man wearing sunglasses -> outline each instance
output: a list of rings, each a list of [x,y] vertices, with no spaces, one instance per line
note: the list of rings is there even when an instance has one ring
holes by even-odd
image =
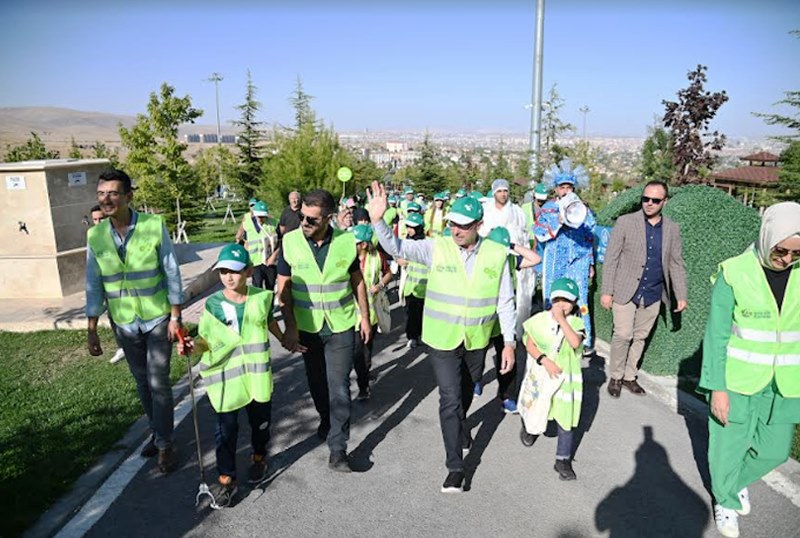
[[[383,219],[388,203],[384,187],[374,181],[368,194],[370,218],[384,250],[392,256],[421,264],[429,268],[422,325],[422,341],[431,348],[431,361],[440,396],[439,413],[448,473],[441,489],[445,493],[463,492],[464,472],[464,457],[471,447],[472,439],[465,423],[466,414],[471,403],[473,385],[481,378],[486,354],[495,322],[499,319],[504,342],[499,374],[505,374],[513,370],[515,343],[515,311],[513,287],[507,263],[506,247],[495,242],[481,239],[478,232],[484,218],[481,203],[470,197],[458,198],[446,216],[451,235],[417,241],[402,241],[394,237],[391,230]]]
[[[372,337],[366,290],[357,255],[356,242],[352,233],[332,228],[331,220],[337,205],[330,192],[317,188],[304,197],[300,212],[301,228],[285,234],[278,264],[279,285],[282,295],[282,311],[286,327],[283,345],[289,350],[303,353],[310,393],[321,420],[316,434],[321,438],[326,438],[330,452],[329,467],[338,472],[351,472],[351,467],[346,450],[349,437],[350,411],[350,373],[353,368],[354,330],[356,323],[356,307],[361,311],[360,331],[362,340],[366,345]]]
[[[638,367],[646,339],[654,326],[662,303],[669,309],[671,296],[676,300],[676,312],[682,312],[687,306],[687,285],[679,226],[661,214],[668,197],[668,186],[660,181],[651,181],[645,186],[641,200],[641,210],[619,217],[611,233],[604,261],[601,295],[601,307],[612,310],[613,328],[610,357],[610,379],[606,388],[612,397],[619,398],[622,386],[637,395],[645,395],[645,390],[637,383]]]

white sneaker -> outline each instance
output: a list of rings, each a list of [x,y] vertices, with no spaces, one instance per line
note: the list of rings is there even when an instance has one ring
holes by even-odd
[[[725,508],[718,504],[714,504],[714,514],[716,526],[720,534],[728,538],[738,538],[739,536],[738,515],[736,511],[737,510]]]
[[[411,349],[416,348],[418,344],[417,340],[413,339],[409,339],[406,345],[407,350],[408,349]]]
[[[751,506],[748,489],[744,487],[738,494],[738,495],[742,508],[735,511],[739,514],[743,516],[749,514],[751,510]]]
[[[123,349],[119,348],[115,353],[109,360],[109,364],[114,364],[120,361],[125,358],[125,354]]]

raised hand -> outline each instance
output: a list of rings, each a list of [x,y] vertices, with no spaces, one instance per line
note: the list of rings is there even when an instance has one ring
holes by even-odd
[[[367,188],[367,208],[372,222],[375,223],[382,219],[388,207],[388,200],[385,188],[377,181],[373,181],[371,188]]]

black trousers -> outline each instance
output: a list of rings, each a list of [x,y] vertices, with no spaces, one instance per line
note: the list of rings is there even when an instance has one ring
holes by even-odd
[[[502,352],[505,345],[502,334],[491,339],[490,344],[495,349],[494,363],[497,375],[498,387],[497,397],[501,400],[510,399],[516,401],[519,390],[517,383],[517,374],[518,368],[516,361],[512,370],[504,374],[500,373],[501,366]]]
[[[217,414],[217,427],[215,433],[217,468],[220,475],[226,475],[236,479],[236,458],[239,427],[238,422],[239,410]],[[251,444],[253,454],[265,456],[267,452],[267,445],[270,439],[271,407],[271,402],[263,402],[252,401],[245,408],[251,432]]]
[[[252,279],[253,285],[254,287],[263,288],[272,291],[274,291],[277,280],[277,266],[273,265],[267,266],[262,264],[254,267]]]
[[[424,300],[411,295],[405,297],[407,312],[406,335],[408,340],[418,340],[421,338],[422,330],[422,324],[424,304]]]
[[[446,453],[446,468],[452,472],[463,472],[464,468],[462,453],[462,448],[470,445],[471,440],[465,424],[466,415],[473,398],[472,387],[481,377],[487,348],[469,351],[462,345],[452,351],[431,350],[431,362],[439,391],[439,407],[440,425]]]
[[[309,350],[303,356],[309,388],[316,409],[323,425],[331,425],[327,440],[331,452],[346,450],[350,424],[350,373],[353,367],[354,329],[322,337],[316,333],[299,332],[299,342]]]
[[[358,326],[354,331],[354,368],[356,372],[358,386],[360,390],[365,390],[369,388],[369,374],[372,364],[372,356],[374,339],[377,334],[377,323],[372,328],[370,341],[365,346]]]

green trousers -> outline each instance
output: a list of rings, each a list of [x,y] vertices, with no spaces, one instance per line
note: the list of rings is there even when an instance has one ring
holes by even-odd
[[[781,397],[772,383],[761,391],[751,396],[729,392],[730,400],[729,423],[724,427],[713,415],[709,414],[709,446],[708,457],[712,491],[717,503],[728,509],[741,509],[741,504],[738,499],[738,492],[767,474],[788,459],[795,427],[798,417],[785,412],[794,407],[798,399]]]

